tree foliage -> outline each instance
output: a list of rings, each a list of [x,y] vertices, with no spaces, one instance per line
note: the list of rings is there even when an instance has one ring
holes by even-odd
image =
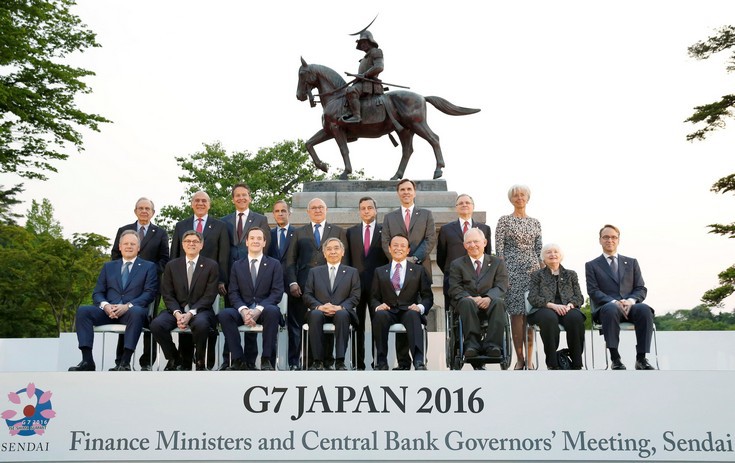
[[[0,184],[0,224],[11,225],[17,224],[17,219],[21,219],[22,215],[12,212],[11,208],[16,205],[20,204],[21,202],[16,196],[24,191],[23,184],[19,184],[8,190],[3,190],[4,186]]]
[[[58,238],[62,238],[62,228],[58,220],[55,219],[53,215],[54,211],[53,206],[47,198],[43,198],[41,205],[33,198],[31,207],[26,216],[26,223],[25,227],[32,233],[36,235],[45,234]]]
[[[180,205],[176,206],[169,205],[162,207],[159,217],[162,226],[172,230],[176,222],[192,215],[190,198],[196,191],[203,190],[209,194],[212,204],[209,214],[219,218],[232,212],[231,189],[237,183],[247,183],[251,189],[252,209],[261,212],[270,211],[273,203],[279,199],[289,199],[303,183],[325,179],[325,175],[316,171],[310,162],[308,153],[302,140],[278,142],[271,147],[259,149],[255,154],[247,151],[228,153],[220,143],[204,144],[204,150],[185,157],[177,157],[176,161],[184,173],[179,179],[185,189]]]
[[[91,92],[82,79],[95,73],[63,63],[63,59],[72,53],[99,46],[93,33],[70,10],[74,0],[3,0],[0,4],[0,172],[13,173],[29,178],[46,179],[46,171],[57,172],[51,161],[67,159],[65,148],[72,147],[82,150],[82,137],[78,129],[84,127],[98,131],[98,123],[110,122],[102,116],[86,113],[78,108],[74,100],[76,95]]]
[[[704,123],[704,126],[687,135],[687,140],[702,140],[711,132],[725,126],[725,118],[733,116],[732,109],[735,104],[735,95],[729,94],[722,97],[720,101],[695,107],[695,112],[685,121],[695,124]],[[728,72],[735,71],[735,50],[732,50],[735,45],[735,27],[727,25],[722,27],[712,36],[703,41],[698,42],[688,48],[689,55],[696,59],[707,59],[715,54],[726,51],[730,53],[726,68]],[[701,300],[708,306],[722,306],[723,300],[735,292],[735,264],[727,269],[719,273],[718,277],[720,286],[706,291]],[[720,179],[712,186],[711,191],[724,194],[735,191],[735,174],[731,174]],[[730,238],[735,238],[735,223],[729,224],[708,224],[709,233],[719,234]]]
[[[713,314],[711,308],[706,305],[701,305],[689,310],[680,310],[655,317],[656,326],[658,331],[704,331],[727,330],[735,330],[735,313],[731,312],[724,312],[717,314]]]

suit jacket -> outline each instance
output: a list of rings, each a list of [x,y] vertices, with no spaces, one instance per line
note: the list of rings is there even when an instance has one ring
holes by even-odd
[[[177,310],[185,313],[187,305],[190,310],[196,309],[198,313],[203,310],[211,310],[218,293],[219,271],[218,262],[200,255],[197,262],[192,278],[191,286],[190,288],[187,279],[187,260],[186,256],[171,260],[165,268],[161,284],[161,294],[167,309],[171,314]]]
[[[364,253],[364,238],[361,223],[346,230],[347,241],[349,245],[349,254],[348,265],[356,268],[359,273],[362,293],[369,293],[371,289],[373,277],[376,268],[377,268],[390,262],[382,248],[382,225],[376,223],[369,249],[367,257]]]
[[[276,259],[263,255],[258,268],[255,287],[253,285],[250,270],[250,264],[247,257],[234,262],[228,288],[228,295],[234,309],[246,306],[253,309],[255,305],[268,306],[277,306],[281,300],[284,292],[283,281],[283,272],[280,264]]]
[[[467,297],[487,296],[492,300],[504,297],[508,287],[508,273],[504,262],[500,258],[485,254],[481,271],[479,276],[477,276],[474,263],[468,255],[456,259],[451,263],[449,273],[449,289],[450,303],[454,308],[460,299]]]
[[[321,249],[317,247],[314,237],[311,222],[297,229],[290,244],[287,255],[287,281],[289,285],[294,282],[298,283],[302,290],[305,286],[308,275],[310,269],[319,265],[326,265],[326,260]],[[328,238],[335,237],[340,239],[346,248],[342,263],[346,264],[349,250],[345,231],[340,227],[324,221],[320,241],[323,244]]]
[[[422,322],[426,322],[426,315],[433,306],[433,293],[431,289],[431,281],[423,266],[405,261],[406,267],[406,274],[403,286],[398,296],[392,286],[390,271],[391,264],[384,265],[376,269],[372,285],[370,306],[373,310],[382,303],[387,304],[392,312],[396,312],[407,309],[411,304],[422,304],[426,310],[422,316]]]
[[[557,287],[561,298],[561,303],[565,305],[571,302],[576,308],[580,308],[585,301],[580,289],[576,272],[566,269],[560,265],[558,279],[553,275],[548,267],[539,270],[532,273],[529,288],[528,300],[532,307],[529,313],[534,313],[540,308],[544,308],[548,302],[554,303],[556,298]]]
[[[638,303],[643,302],[647,294],[647,290],[644,283],[638,263],[636,259],[618,254],[618,275],[613,275],[607,259],[603,255],[585,264],[587,292],[589,296],[595,313],[605,304],[611,301],[632,298]]]
[[[204,246],[201,251],[200,255],[216,261],[219,267],[219,283],[226,283],[229,278],[228,270],[229,264],[229,254],[230,250],[228,233],[225,223],[209,215],[203,229]],[[182,242],[183,234],[187,231],[195,229],[194,220],[194,215],[177,223],[173,234],[170,254],[172,259],[184,256],[185,254],[182,248]]]
[[[146,228],[146,234],[140,245],[138,257],[153,263],[157,266],[157,271],[160,276],[163,272],[169,260],[169,240],[167,232],[162,228],[150,223]],[[119,228],[117,232],[111,252],[111,260],[121,259],[122,255],[119,249],[120,235],[127,230],[137,231],[137,221],[133,223]]]
[[[248,251],[245,244],[247,231],[251,228],[258,227],[263,229],[265,234],[269,229],[267,218],[263,215],[251,210],[249,210],[246,220],[243,221],[243,227],[242,236],[239,241],[237,237],[237,211],[222,217],[220,220],[226,224],[230,246],[229,257],[228,275],[233,263],[238,260],[248,255]],[[266,233],[265,240],[269,238]]]
[[[306,307],[310,310],[315,310],[318,306],[328,303],[339,305],[349,312],[353,324],[357,324],[358,320],[355,308],[359,302],[361,289],[359,275],[357,269],[346,265],[340,265],[337,270],[333,290],[329,284],[329,264],[315,267],[310,270],[302,298]]]
[[[292,243],[296,228],[289,224],[286,228],[285,236],[286,242],[283,254],[279,253],[278,238],[277,236],[279,227],[277,226],[270,230],[270,240],[267,255],[274,258],[279,261],[284,271],[284,289],[288,292],[289,283],[288,279],[288,275],[286,271],[287,267],[287,259],[288,251]]]
[[[111,261],[104,264],[99,276],[93,292],[93,299],[94,305],[98,306],[105,301],[111,304],[130,304],[141,307],[146,307],[153,301],[158,290],[158,279],[156,266],[151,262],[137,257],[130,269],[127,285],[123,288],[122,281],[122,259]]]
[[[409,241],[410,251],[409,256],[415,256],[424,267],[429,277],[432,275],[430,255],[437,243],[435,224],[431,210],[418,208],[418,206],[414,206],[413,214],[411,218],[409,230],[407,233],[402,212],[402,207],[385,215],[383,223],[382,244],[385,255],[390,258],[389,247],[390,239],[395,235],[400,233],[407,234]]]
[[[447,278],[448,276],[451,263],[456,259],[467,254],[464,244],[464,234],[460,225],[459,218],[442,226],[439,230],[437,248],[437,264]],[[482,231],[487,241],[484,254],[491,255],[491,230],[488,225],[472,220],[472,228],[476,228]]]

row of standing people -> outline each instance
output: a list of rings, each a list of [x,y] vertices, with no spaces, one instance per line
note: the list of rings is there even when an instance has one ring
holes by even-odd
[[[390,238],[399,233],[405,234],[408,241],[409,262],[422,265],[427,276],[432,275],[429,255],[437,241],[431,211],[415,207],[416,184],[404,178],[396,187],[402,207],[386,215],[382,225],[377,223],[377,206],[372,198],[363,198],[359,204],[361,223],[345,231],[326,222],[327,207],[322,200],[314,200],[307,205],[310,223],[297,230],[288,223],[289,209],[284,200],[274,204],[273,212],[277,225],[270,233],[268,253],[285,267],[283,287],[288,289],[289,297],[287,322],[289,334],[289,365],[291,369],[301,369],[301,330],[308,308],[302,297],[310,269],[325,263],[326,258],[319,250],[319,242],[335,235],[350,248],[341,261],[358,268],[362,289],[356,309],[358,336],[358,369],[364,369],[364,334],[366,310],[376,317],[369,303],[374,269],[388,262]],[[492,300],[505,298],[507,311],[511,314],[513,338],[518,361],[516,368],[524,368],[523,336],[525,327],[525,291],[529,288],[531,275],[539,266],[541,239],[540,223],[524,213],[531,192],[525,186],[513,186],[507,195],[514,207],[514,214],[501,217],[496,230],[496,252],[507,266],[510,279],[507,292],[494,290]],[[213,259],[217,264],[217,291],[227,297],[227,285],[234,263],[247,256],[246,236],[249,229],[255,227],[268,230],[265,216],[249,210],[250,192],[246,184],[233,187],[232,199],[237,211],[219,220],[208,217],[210,202],[205,192],[197,192],[192,199],[193,217],[177,223],[169,257],[176,259],[186,252],[186,243],[182,242],[184,231],[197,230],[205,237],[201,251],[203,256]],[[438,237],[437,262],[444,275],[444,291],[447,308],[458,306],[460,301],[453,301],[449,293],[449,267],[452,261],[470,252],[463,239],[469,227],[481,230],[484,240],[483,254],[490,258],[490,227],[472,220],[474,204],[469,195],[459,195],[456,205],[458,219],[443,226]],[[149,222],[155,212],[152,201],[143,198],[136,203],[135,211],[138,221],[119,229],[113,249],[113,259],[122,257],[122,234],[128,230],[134,230],[138,237],[141,258],[155,263],[157,276],[161,276],[169,259],[168,238],[165,231]],[[245,347],[241,360],[245,369],[254,369],[257,350],[254,336],[246,336]],[[130,343],[122,336],[115,368],[129,369]],[[410,369],[411,361],[405,339],[398,337],[399,369]],[[178,311],[175,302],[166,302],[170,314],[188,319],[182,326],[187,326],[192,315],[184,303]],[[150,341],[146,339],[145,352],[141,357],[141,368],[148,369],[156,351],[150,352]],[[182,359],[191,358],[191,344],[184,343]],[[423,365],[423,356],[417,361],[414,354],[414,365]],[[226,354],[223,364],[228,367],[231,356]],[[197,359],[197,367],[204,369],[203,359]],[[482,315],[488,307],[478,307],[477,311]],[[182,368],[187,369],[186,360],[180,361]],[[491,281],[491,289],[500,286]],[[179,299],[186,303],[188,295]],[[229,298],[226,306],[234,306]],[[422,315],[431,308],[422,308]],[[476,297],[463,295],[458,298]]]

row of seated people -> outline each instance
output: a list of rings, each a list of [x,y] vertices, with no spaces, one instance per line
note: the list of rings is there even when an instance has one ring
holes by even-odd
[[[385,215],[382,225],[377,222],[377,205],[372,198],[364,197],[359,200],[360,223],[346,231],[326,221],[326,204],[319,197],[310,201],[307,210],[311,222],[297,229],[288,223],[290,211],[285,201],[275,202],[272,213],[278,226],[271,230],[267,254],[283,266],[283,285],[289,295],[287,318],[289,337],[289,369],[301,369],[301,328],[310,313],[304,291],[312,268],[326,263],[326,257],[321,251],[320,242],[336,236],[347,249],[341,263],[357,267],[361,284],[360,298],[357,307],[357,369],[364,369],[364,333],[366,307],[374,320],[371,289],[375,269],[388,263],[390,240],[397,234],[404,234],[408,241],[406,262],[422,266],[430,281],[431,264],[428,256],[437,242],[431,211],[415,207],[416,185],[412,180],[404,179],[397,183],[396,190],[402,207]],[[235,263],[247,256],[246,235],[250,228],[267,228],[267,221],[264,216],[248,209],[251,194],[247,185],[239,184],[232,189],[232,201],[236,208],[235,212],[218,220],[208,216],[210,201],[206,192],[196,192],[192,198],[193,216],[176,224],[170,255],[175,259],[186,254],[185,233],[194,229],[203,236],[201,255],[216,262],[218,269],[216,280],[218,294],[226,296],[226,307],[239,308],[229,297],[228,284]],[[472,300],[480,317],[486,317],[491,303],[501,304],[507,282],[479,277],[452,298],[449,294],[449,264],[470,252],[465,239],[468,229],[479,230],[485,246],[474,250],[490,262],[497,258],[490,255],[489,226],[472,220],[473,200],[467,195],[458,195],[457,204],[459,219],[442,227],[437,250],[438,263],[445,275],[444,288],[447,305],[458,310],[462,298]],[[137,222],[120,228],[113,247],[113,262],[106,264],[94,295],[99,317],[91,321],[91,326],[115,320],[125,323],[129,317],[124,313],[141,302],[141,298],[133,301],[128,290],[123,294],[119,291],[108,297],[100,289],[100,283],[108,270],[116,268],[119,276],[125,273],[122,236],[129,231],[137,232],[141,261],[145,259],[154,262],[154,275],[161,279],[169,261],[168,238],[165,231],[149,222],[155,212],[152,201],[142,197],[135,206]],[[165,305],[178,325],[189,326],[199,310],[190,313],[194,300],[188,295],[177,304],[171,297]],[[246,335],[242,358],[226,352],[223,360],[224,368],[230,367],[229,358],[241,359],[246,369],[253,369],[258,353],[254,336]],[[83,360],[75,369],[94,369],[91,353],[91,335],[81,334],[90,325],[80,319],[77,324]],[[115,369],[129,370],[135,335],[121,336]],[[623,298],[614,294],[631,292],[621,286],[599,298],[599,291],[590,291],[590,273],[588,269],[588,289],[593,301],[613,302],[620,308]],[[399,369],[410,369],[409,343],[398,335],[397,340]],[[156,356],[149,338],[145,337],[145,350],[140,359],[142,369],[149,369]],[[181,363],[185,370],[192,357],[193,346],[183,336]],[[146,285],[145,294],[157,298],[159,293],[157,284]],[[645,289],[641,296],[636,278],[636,293],[625,300],[642,301]],[[422,358],[414,358],[413,367],[426,367]],[[473,329],[465,333],[472,346]],[[492,341],[493,346],[479,346],[485,350],[498,346],[498,341]],[[431,308],[420,308],[422,317]],[[144,266],[142,261],[133,268]],[[323,306],[320,311],[331,310]]]

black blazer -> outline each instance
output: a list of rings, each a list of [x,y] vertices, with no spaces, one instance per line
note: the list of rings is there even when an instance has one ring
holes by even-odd
[[[565,305],[569,303],[573,304],[575,308],[580,308],[584,303],[584,297],[581,292],[576,272],[566,269],[560,265],[558,279],[553,275],[548,267],[539,270],[532,273],[529,288],[528,301],[533,308],[528,313],[534,313],[540,308],[545,308],[547,303],[554,303],[556,298],[557,286],[561,297],[561,303]]]
[[[294,282],[297,282],[303,292],[310,269],[320,265],[326,264],[326,260],[321,249],[317,248],[311,223],[307,224],[297,229],[289,246],[287,257],[287,281],[289,285]],[[340,227],[324,221],[320,241],[323,244],[328,238],[335,237],[340,239],[346,248],[342,263],[346,264],[349,250],[345,231]]]
[[[409,241],[410,251],[409,255],[417,258],[424,267],[428,276],[431,277],[432,273],[430,254],[436,245],[437,242],[435,224],[431,211],[414,206],[413,213],[411,217],[410,226],[407,233],[402,212],[402,207],[385,215],[383,222],[382,246],[386,256],[390,257],[389,248],[390,239],[395,235],[400,233],[407,234]]]
[[[613,300],[618,300],[632,298],[638,303],[642,302],[646,299],[647,291],[639,265],[636,259],[618,254],[618,275],[613,275],[607,260],[604,255],[586,263],[585,267],[587,291],[593,307],[593,314],[597,312],[603,305]]]
[[[370,306],[373,310],[382,303],[387,304],[392,312],[396,313],[407,308],[413,304],[420,304],[424,306],[425,312],[422,316],[422,322],[426,324],[426,316],[433,305],[433,294],[431,288],[431,282],[423,266],[405,261],[406,266],[406,274],[403,287],[397,296],[392,284],[390,272],[391,263],[380,267],[375,270],[372,287]]]
[[[464,235],[458,219],[455,220],[444,225],[439,229],[437,248],[437,264],[447,278],[448,276],[451,263],[456,259],[467,254],[464,244]],[[482,231],[487,241],[484,254],[491,255],[491,230],[488,225],[472,220],[472,228],[476,228]]]
[[[218,263],[219,269],[219,283],[227,283],[229,278],[228,272],[229,268],[229,254],[230,250],[229,241],[229,237],[225,223],[209,215],[203,229],[204,246],[200,253],[203,256],[214,260]],[[194,215],[177,223],[173,234],[170,254],[172,259],[186,255],[182,248],[182,239],[183,235],[186,231],[195,230]]]
[[[247,257],[234,263],[228,289],[228,296],[233,306],[236,310],[243,306],[251,308],[255,305],[270,306],[277,306],[283,297],[283,275],[280,263],[276,259],[263,255],[258,268],[255,287],[253,286],[249,263]]]
[[[270,242],[269,242],[267,255],[279,261],[283,269],[284,283],[284,288],[287,293],[289,284],[288,277],[286,270],[287,266],[287,257],[289,248],[291,245],[296,228],[289,224],[286,228],[285,236],[286,240],[284,251],[282,255],[279,252],[277,235],[280,227],[277,226],[270,230]]]
[[[267,241],[269,237],[267,233],[269,229],[267,218],[263,215],[249,209],[247,218],[243,223],[242,239],[238,240],[236,231],[237,223],[237,211],[222,217],[220,220],[226,224],[230,246],[229,257],[228,276],[234,262],[248,255],[248,251],[245,244],[247,231],[252,228],[257,227],[263,229],[266,234],[264,237]]]
[[[355,268],[341,264],[338,268],[335,277],[334,289],[329,288],[329,264],[315,267],[310,270],[302,298],[306,307],[310,310],[315,310],[318,306],[328,303],[341,306],[349,312],[352,323],[357,324],[358,320],[355,308],[359,302],[361,289],[359,275]]]
[[[191,288],[189,288],[187,277],[187,260],[186,256],[171,260],[165,268],[161,284],[161,294],[167,310],[172,314],[177,310],[184,312],[187,305],[192,309],[196,309],[198,313],[203,310],[211,310],[218,293],[219,267],[217,262],[200,255],[197,262],[192,278]]]
[[[509,282],[507,269],[503,260],[497,257],[485,254],[483,260],[483,266],[478,277],[471,258],[467,255],[454,260],[450,265],[449,278],[449,293],[451,306],[455,306],[459,300],[465,297],[489,297],[493,300],[504,297],[508,289]]]
[[[361,223],[347,229],[346,233],[349,246],[349,254],[348,265],[356,268],[360,276],[361,292],[369,295],[372,286],[372,282],[375,269],[390,262],[382,248],[382,224],[376,223],[367,257],[364,253],[362,222]]]
[[[140,245],[138,256],[145,260],[152,262],[156,265],[158,274],[162,274],[166,265],[170,259],[169,254],[169,240],[167,232],[164,229],[153,224],[149,223],[146,227],[146,234]],[[111,260],[121,259],[122,255],[119,249],[120,235],[127,230],[137,231],[137,222],[119,228],[115,237],[111,253]]]

